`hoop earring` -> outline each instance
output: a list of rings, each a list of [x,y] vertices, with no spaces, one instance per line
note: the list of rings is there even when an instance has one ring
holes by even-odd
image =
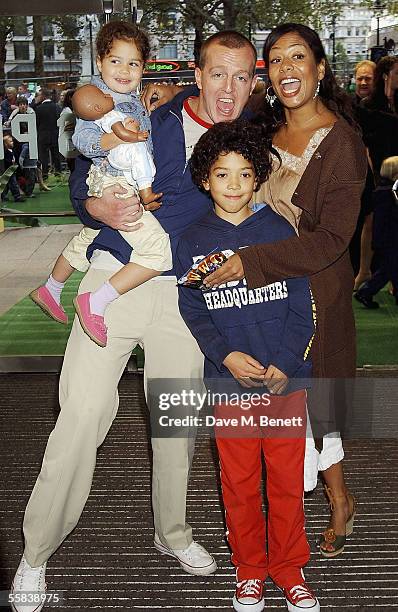
[[[276,96],[272,87],[273,86],[269,86],[266,91],[266,100],[270,105],[272,108],[275,103],[277,99],[277,96]],[[273,93],[271,94],[270,95],[270,91],[271,89]]]
[[[321,82],[322,81],[318,80],[317,88],[316,88],[313,98],[314,99],[319,95]]]

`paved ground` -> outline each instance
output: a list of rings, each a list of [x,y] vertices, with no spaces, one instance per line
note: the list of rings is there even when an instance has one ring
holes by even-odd
[[[68,225],[52,225],[44,227],[8,229],[0,233],[0,316],[41,283],[49,274],[56,259],[73,236],[79,232],[82,226],[77,224]]]
[[[213,552],[219,565],[218,573],[208,578],[192,577],[182,572],[174,560],[161,555],[152,548],[152,522],[150,510],[150,459],[147,416],[142,389],[142,378],[137,375],[124,375],[120,387],[121,400],[119,412],[108,437],[99,451],[93,487],[79,525],[50,560],[47,573],[49,589],[64,594],[62,609],[77,612],[84,610],[160,610],[185,611],[200,610],[229,611],[234,577],[224,536],[223,513],[221,509],[217,462],[212,442],[202,435],[197,446],[188,498],[188,513],[196,538]],[[364,418],[372,424],[378,438],[347,441],[345,466],[348,484],[358,497],[358,513],[354,533],[347,545],[344,554],[333,560],[325,560],[317,554],[316,539],[327,523],[327,507],[320,487],[306,501],[307,529],[313,553],[306,575],[321,600],[322,611],[361,612],[396,609],[398,605],[398,454],[397,429],[398,395],[388,379],[380,379],[373,391],[377,409],[371,413],[360,397],[356,409],[359,422]],[[46,441],[57,415],[57,377],[50,375],[0,375],[0,590],[8,588],[22,551],[21,525],[24,508],[39,468]],[[286,610],[283,601],[273,586],[269,585],[266,611]],[[49,605],[48,611],[60,609]],[[354,422],[354,431],[360,431]]]

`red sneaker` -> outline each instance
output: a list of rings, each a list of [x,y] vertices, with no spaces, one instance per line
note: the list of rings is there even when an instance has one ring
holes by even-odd
[[[311,612],[320,612],[320,603],[304,581],[303,583],[295,585],[290,588],[286,588],[282,589],[283,593],[284,594],[289,612],[298,612],[304,610],[311,610]]]
[[[86,334],[98,345],[102,347],[105,347],[107,343],[107,328],[104,322],[104,318],[98,315],[92,314],[90,308],[90,293],[88,292],[79,295],[73,300],[77,315],[78,315],[81,325]]]
[[[265,603],[263,596],[264,585],[262,580],[258,579],[248,579],[237,583],[235,594],[233,598],[233,607],[236,612],[260,612],[264,609]]]
[[[30,297],[45,313],[56,321],[63,324],[68,324],[68,317],[62,306],[57,304],[51,294],[45,286],[41,286],[30,293]]]

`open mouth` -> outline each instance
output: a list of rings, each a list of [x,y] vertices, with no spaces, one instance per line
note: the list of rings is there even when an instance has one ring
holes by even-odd
[[[233,112],[234,108],[234,101],[232,98],[224,97],[225,98],[221,98],[217,99],[216,106],[219,111],[223,114],[228,116],[229,115]]]
[[[285,78],[280,81],[280,85],[283,93],[287,95],[294,95],[298,93],[300,89],[301,85],[301,81],[299,79],[295,78]]]
[[[127,85],[130,84],[131,81],[128,79],[124,79],[116,78],[115,80],[119,83],[123,85]]]

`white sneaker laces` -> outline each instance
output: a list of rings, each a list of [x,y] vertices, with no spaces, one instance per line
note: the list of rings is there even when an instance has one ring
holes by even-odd
[[[242,581],[238,586],[240,589],[240,595],[253,595],[258,597],[260,593],[261,589],[261,580],[257,579],[249,579],[251,580]]]
[[[313,600],[314,598],[312,594],[309,590],[306,585],[297,585],[293,587],[292,587],[289,592],[291,595],[293,600],[299,602],[305,599],[311,599]]]

